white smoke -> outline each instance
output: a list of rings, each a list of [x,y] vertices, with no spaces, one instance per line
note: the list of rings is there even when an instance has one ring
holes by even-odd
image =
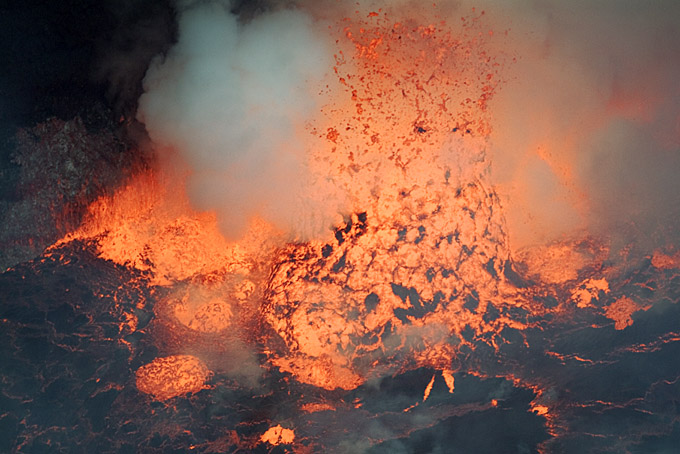
[[[179,41],[165,58],[157,58],[145,78],[146,93],[140,100],[140,115],[156,144],[176,149],[191,167],[190,195],[199,208],[217,209],[223,229],[229,235],[236,238],[253,215],[263,216],[300,239],[322,235],[337,219],[342,197],[323,189],[306,164],[304,121],[317,115],[322,101],[313,90],[332,68],[334,45],[322,21],[337,21],[359,9],[362,14],[381,8],[396,17],[413,16],[423,20],[444,19],[454,25],[461,17],[486,11],[483,19],[494,34],[489,40],[497,53],[516,59],[504,72],[505,80],[491,106],[494,131],[490,140],[494,180],[502,194],[513,248],[542,242],[582,230],[598,234],[634,230],[649,245],[676,240],[674,227],[680,212],[680,44],[680,3],[673,0],[625,1],[446,1],[425,7],[409,1],[340,2],[321,0],[297,2],[296,9],[267,13],[241,25],[222,1],[200,2],[181,9],[179,16]]]
[[[139,116],[159,150],[173,150],[190,166],[189,195],[197,208],[216,210],[222,231],[233,240],[240,237],[250,220],[256,216],[271,222],[293,238],[310,238],[326,234],[337,220],[341,203],[316,191],[314,177],[308,168],[304,137],[305,122],[318,111],[317,96],[319,83],[332,68],[332,53],[325,38],[317,33],[310,17],[299,10],[283,10],[260,16],[246,24],[239,23],[236,16],[229,12],[228,2],[193,2],[179,10],[179,41],[166,56],[159,56],[153,61],[144,81],[145,93],[140,100]]]
[[[505,211],[514,248],[545,241],[582,229],[593,234],[618,237],[613,239],[623,242],[637,241],[641,247],[653,247],[678,240],[675,230],[680,212],[680,14],[680,3],[672,0],[649,1],[545,1],[501,2],[476,2],[477,8],[486,9],[487,19],[496,32],[509,31],[497,45],[518,60],[507,70],[508,83],[503,86],[493,103],[492,168],[498,184],[505,197]]]

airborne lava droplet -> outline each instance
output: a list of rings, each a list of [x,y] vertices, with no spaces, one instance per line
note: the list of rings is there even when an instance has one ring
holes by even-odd
[[[261,437],[261,442],[266,442],[272,445],[288,444],[292,444],[295,438],[295,434],[293,430],[281,427],[282,426],[278,425],[268,429]]]

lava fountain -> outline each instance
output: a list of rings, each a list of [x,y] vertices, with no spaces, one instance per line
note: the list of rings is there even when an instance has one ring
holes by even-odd
[[[312,414],[351,407],[341,397],[386,378],[426,368],[434,374],[421,393],[424,403],[442,380],[448,393],[455,393],[457,376],[501,377],[534,393],[530,411],[543,418],[550,435],[565,433],[559,417],[564,411],[546,379],[517,371],[507,356],[508,344],[531,348],[527,333],[541,332],[548,323],[565,323],[585,311],[622,330],[633,324],[632,314],[652,306],[625,295],[622,286],[610,286],[611,277],[620,271],[607,262],[608,244],[589,237],[561,241],[512,254],[502,204],[492,178],[489,142],[494,120],[488,107],[503,84],[509,57],[499,52],[492,41],[505,30],[489,30],[482,12],[473,11],[454,26],[433,13],[401,15],[392,11],[358,9],[339,20],[314,23],[301,12],[281,11],[252,22],[216,31],[232,49],[230,64],[223,62],[231,83],[247,81],[249,68],[241,65],[244,51],[232,42],[245,42],[251,60],[273,58],[283,67],[281,78],[303,79],[291,65],[307,65],[293,52],[279,57],[250,44],[249,35],[281,18],[283,24],[324,29],[324,72],[315,63],[305,84],[285,92],[267,108],[265,99],[248,100],[229,115],[244,115],[250,123],[219,124],[219,115],[208,122],[200,104],[188,104],[184,113],[171,112],[154,94],[142,99],[142,112],[160,157],[156,170],[143,169],[113,196],[103,197],[91,205],[83,225],[53,248],[75,240],[96,241],[99,257],[143,272],[156,292],[149,332],[160,356],[136,370],[136,389],[161,402],[209,389],[212,375],[222,373],[256,389],[263,374],[277,373],[289,381],[335,398],[302,400],[298,411]],[[187,87],[166,82],[177,71],[210,61],[193,42],[158,61],[147,76],[148,91],[164,94]],[[285,444],[300,452],[323,445],[271,420],[270,430],[233,445]],[[211,165],[211,149],[225,154],[223,138],[244,149]],[[654,267],[677,266],[677,256],[657,254]],[[180,17],[180,33],[195,33],[196,22]],[[497,408],[503,397],[493,395],[478,408]],[[439,408],[442,418],[458,414],[462,406]],[[209,95],[213,81],[200,74],[191,80],[204,84]],[[287,103],[306,97],[312,100],[287,112]],[[232,97],[242,88],[238,85],[224,89]],[[129,330],[135,331],[135,313],[129,313]],[[187,18],[207,12],[188,8]],[[553,351],[555,361],[573,360]],[[415,401],[402,411],[411,412],[421,401]]]

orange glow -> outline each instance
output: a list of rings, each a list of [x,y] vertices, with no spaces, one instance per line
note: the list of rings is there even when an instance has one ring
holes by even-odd
[[[547,284],[561,284],[578,279],[580,271],[589,267],[599,266],[606,257],[608,249],[602,245],[598,244],[591,240],[575,241],[566,240],[522,250],[516,257],[520,262],[526,275],[539,280]]]
[[[452,371],[448,370],[445,370],[441,372],[444,379],[449,390],[449,393],[454,393],[455,383],[454,377]]]
[[[194,311],[190,311],[186,305],[180,303],[175,306],[174,316],[188,327],[195,330],[203,332],[218,332],[228,328],[232,313],[228,304],[223,301],[215,299],[201,305]]]
[[[300,409],[304,412],[311,413],[319,412],[324,411],[335,411],[336,409],[334,406],[327,403],[308,403],[302,405]]]
[[[432,378],[426,387],[425,392],[424,390],[423,402],[425,402],[428,398],[430,394],[434,384],[435,378],[436,375],[433,375]]]
[[[247,275],[255,264],[248,259],[255,253],[259,254],[268,247],[266,236],[276,237],[277,233],[269,226],[256,220],[252,223],[247,240],[241,244],[229,243],[219,231],[215,214],[208,212],[197,212],[190,205],[185,194],[183,177],[172,178],[164,173],[149,171],[138,174],[112,196],[103,196],[89,206],[88,214],[79,229],[63,238],[58,244],[76,239],[97,238],[101,258],[151,272],[155,282],[162,285],[210,273],[236,273]]]
[[[600,279],[589,278],[579,284],[579,286],[572,290],[572,299],[580,309],[591,306],[593,300],[598,299],[600,294],[606,294],[610,291],[608,282],[604,278]]]
[[[490,122],[487,106],[501,80],[500,65],[487,52],[484,40],[491,32],[480,33],[476,18],[466,18],[457,33],[437,21],[426,26],[405,18],[388,19],[383,12],[341,21],[335,31],[339,37],[333,78],[322,93],[327,101],[320,114],[309,122],[309,165],[318,177],[337,186],[347,195],[352,212],[336,230],[334,240],[285,243],[281,232],[254,218],[244,238],[233,243],[221,235],[215,213],[197,211],[188,203],[182,177],[172,178],[169,170],[141,172],[115,194],[93,202],[82,226],[61,241],[95,239],[101,258],[145,272],[152,285],[165,287],[153,308],[155,317],[150,329],[162,353],[192,353],[201,357],[183,355],[160,357],[136,371],[136,388],[160,401],[206,389],[218,358],[235,339],[262,357],[266,367],[274,367],[302,383],[329,390],[353,390],[367,381],[423,367],[440,371],[450,394],[454,392],[459,356],[483,341],[497,351],[508,341],[503,330],[518,330],[527,348],[526,328],[539,328],[541,315],[568,315],[569,311],[597,309],[597,302],[610,292],[608,280],[600,275],[608,248],[591,239],[564,240],[511,254],[502,204],[490,179],[487,151]],[[602,309],[619,330],[631,325],[633,312],[648,309],[627,298],[620,298]],[[513,378],[514,385],[532,389],[538,396],[530,410],[553,424],[552,402],[540,399],[542,388]],[[279,425],[269,428],[259,440],[274,445],[295,443],[295,432]],[[652,257],[652,265],[661,269],[677,267],[680,257],[659,252]],[[568,167],[545,151],[542,157],[569,182],[573,180]],[[337,410],[331,402],[306,402],[299,409],[308,413]],[[137,330],[137,317],[127,313],[120,324],[121,333]],[[424,389],[422,402],[427,401],[435,384],[436,373]],[[557,307],[549,307],[536,296],[555,296]],[[512,279],[513,273],[531,281],[528,289]],[[553,353],[560,360],[590,361]],[[513,311],[527,314],[524,318],[510,315]]]
[[[155,359],[150,363],[139,368],[136,373],[136,385],[139,391],[150,395],[157,400],[165,400],[191,393],[195,393],[203,389],[207,389],[206,382],[212,375],[204,363],[197,358],[189,355],[178,355]]]
[[[680,268],[680,251],[676,252],[672,256],[660,250],[654,251],[651,261],[653,266],[659,269],[669,269]]]
[[[293,430],[281,427],[282,426],[278,425],[268,429],[261,437],[261,441],[268,443],[272,445],[289,444],[293,443],[295,439],[295,434]]]
[[[534,405],[530,410],[540,416],[545,416],[549,413],[549,409],[547,406],[541,405]]]
[[[248,342],[263,341],[270,364],[306,383],[326,389],[354,389],[370,378],[422,366],[440,370],[450,393],[455,389],[452,363],[462,345],[473,346],[462,333],[468,329],[474,339],[485,337],[495,349],[504,327],[522,330],[532,325],[511,319],[503,308],[521,308],[531,315],[543,315],[549,310],[506,280],[504,271],[512,263],[499,199],[488,180],[487,139],[490,130],[487,106],[501,80],[500,65],[488,54],[477,17],[465,18],[457,33],[438,21],[424,26],[409,19],[391,20],[383,12],[341,21],[336,31],[340,38],[333,77],[323,94],[327,101],[319,116],[309,123],[309,156],[311,169],[346,192],[354,212],[336,232],[336,240],[282,245],[281,233],[255,218],[243,240],[229,243],[220,233],[214,213],[195,211],[186,199],[181,177],[171,177],[170,170],[140,173],[114,195],[94,202],[82,227],[62,240],[96,238],[101,257],[148,272],[155,285],[174,285],[172,292],[155,306],[157,339],[172,352],[222,350],[235,333],[244,332]],[[577,281],[582,270],[601,261],[606,249],[586,241],[579,243],[562,242],[529,251],[519,257],[524,274],[548,285]],[[578,307],[585,307],[605,289],[606,281],[591,279],[576,285],[571,297]],[[491,321],[483,317],[489,305],[501,313]],[[134,319],[124,329],[135,330]]]
[[[605,316],[614,321],[616,330],[622,330],[633,324],[632,314],[637,311],[643,310],[647,310],[652,306],[643,306],[638,304],[628,297],[622,297],[605,307]]]
[[[515,290],[498,280],[509,257],[498,198],[486,183],[485,136],[490,131],[485,108],[498,82],[498,64],[487,55],[474,18],[465,23],[457,36],[440,23],[423,26],[407,19],[392,22],[383,14],[344,20],[339,31],[346,39],[340,41],[336,67],[337,84],[329,83],[329,101],[311,129],[318,137],[311,161],[346,191],[356,211],[345,229],[338,232],[339,244],[316,242],[288,246],[278,253],[266,294],[265,319],[285,342],[285,350],[278,344],[271,349],[272,362],[305,383],[326,388],[352,389],[374,375],[405,366],[394,359],[398,352],[408,351],[409,364],[448,370],[457,350],[449,341],[469,325],[477,333],[500,330],[505,323],[513,323],[503,317],[491,324],[481,320],[487,303],[525,305]],[[425,316],[408,315],[418,303],[434,306]],[[464,308],[466,300],[477,299],[478,312]]]

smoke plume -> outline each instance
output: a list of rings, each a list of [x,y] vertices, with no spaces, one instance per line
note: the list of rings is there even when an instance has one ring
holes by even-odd
[[[517,59],[507,73],[508,81],[493,102],[494,132],[491,137],[493,168],[496,181],[504,195],[510,234],[515,248],[583,230],[596,235],[611,235],[616,242],[636,241],[643,249],[677,241],[672,225],[677,225],[680,159],[680,30],[680,5],[676,2],[615,2],[561,1],[519,2],[504,6],[492,1],[482,3],[495,30],[509,30],[506,38],[500,43],[501,49]]]
[[[680,6],[671,0],[652,2],[525,1],[508,4],[490,0],[471,2],[438,2],[431,15],[452,24],[473,10],[483,11],[495,51],[515,61],[505,68],[504,83],[490,107],[494,128],[489,140],[494,181],[502,195],[513,250],[578,232],[601,234],[626,231],[615,240],[636,240],[646,248],[676,240],[673,227],[680,211],[677,194],[680,189],[680,57]],[[390,9],[402,16],[426,17],[421,8],[408,1],[373,1],[349,5],[332,1],[297,2],[294,9],[274,8],[244,24],[221,2],[197,2],[179,7],[179,41],[166,56],[156,58],[145,78],[145,92],[140,102],[140,117],[145,123],[152,138],[160,147],[175,149],[191,168],[190,195],[198,208],[217,209],[224,232],[237,238],[254,215],[269,220],[296,238],[310,238],[325,234],[346,208],[341,195],[311,172],[306,159],[305,122],[317,115],[323,101],[318,89],[332,69],[333,39],[324,23],[339,20],[351,12]]]
[[[318,85],[330,69],[333,54],[325,38],[317,33],[310,17],[298,10],[283,10],[259,16],[245,24],[229,11],[228,3],[216,1],[179,5],[179,41],[167,54],[154,60],[144,80],[145,93],[140,100],[140,116],[153,140],[162,152],[176,154],[190,166],[189,195],[197,208],[216,210],[223,232],[232,239],[239,239],[251,218],[260,217],[285,231],[291,239],[323,236],[338,220],[340,205],[319,192],[306,159],[304,129],[305,123],[319,108],[317,99]]]

